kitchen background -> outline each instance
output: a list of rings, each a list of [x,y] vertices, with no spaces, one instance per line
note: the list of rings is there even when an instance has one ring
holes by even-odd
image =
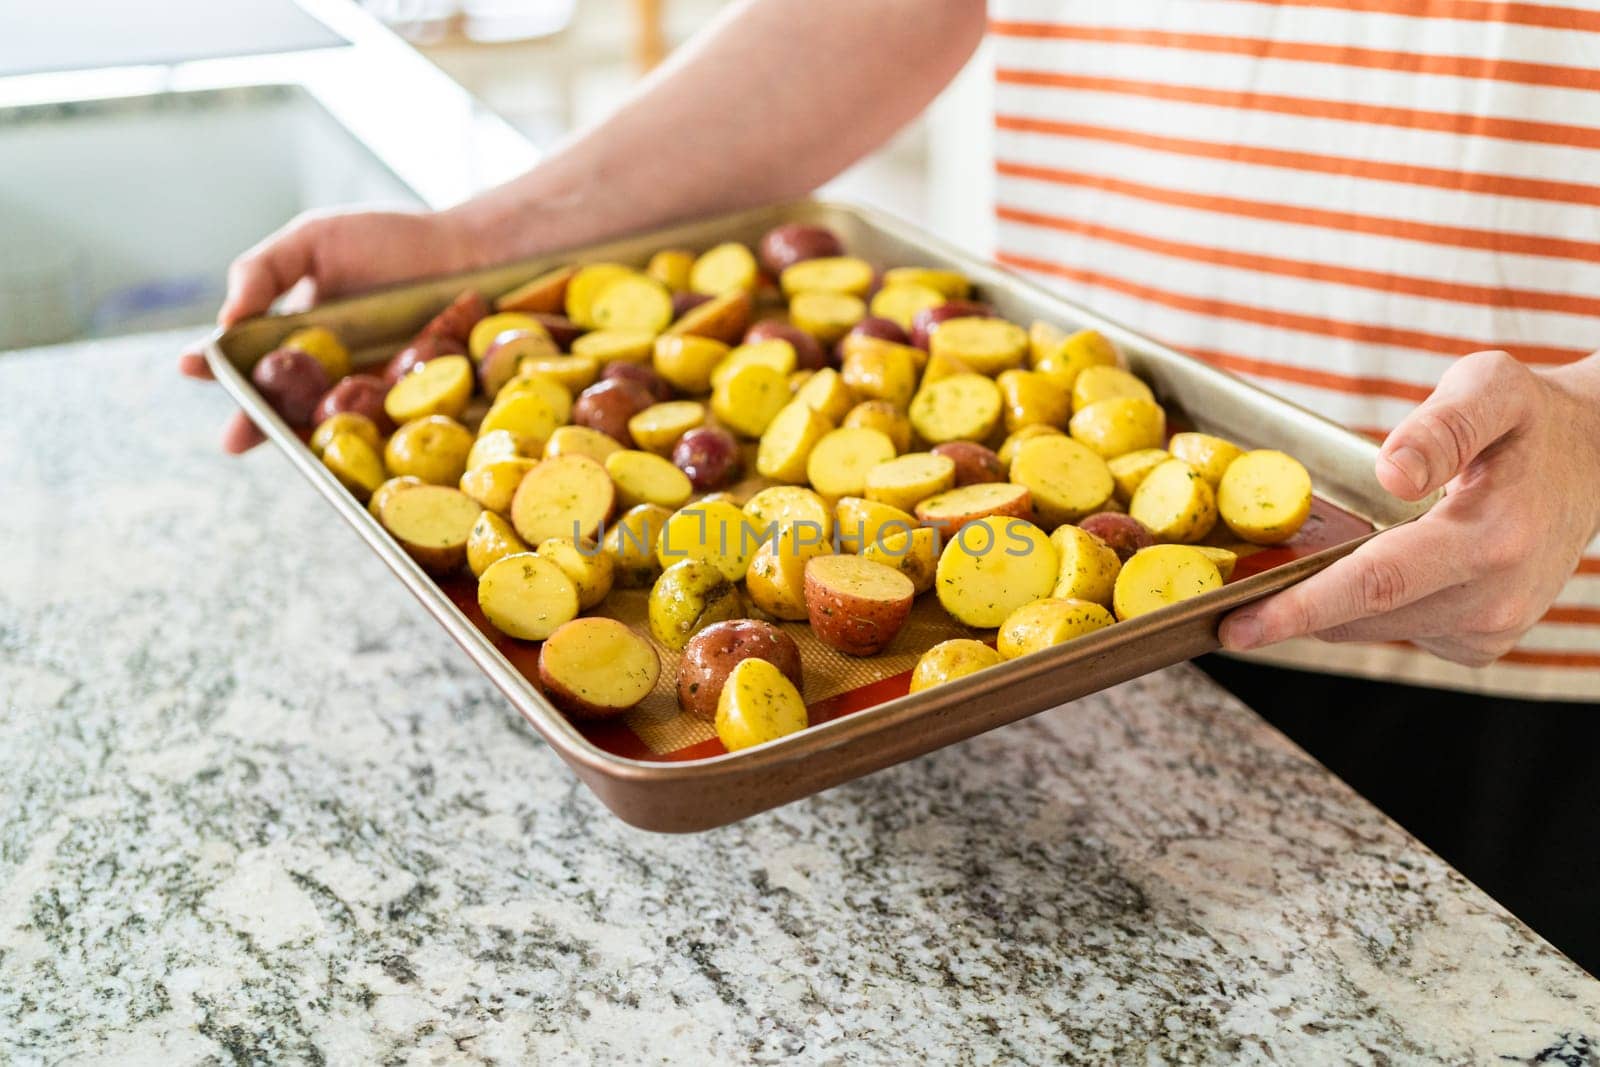
[[[372,0],[364,6],[392,29],[387,31],[343,0],[173,0],[135,5],[119,0],[58,0],[50,5],[0,4],[0,350],[210,322],[231,257],[301,211],[357,202],[445,206],[524,169],[568,134],[607,113],[653,65],[726,7],[725,0]],[[821,194],[880,206],[982,252],[991,246],[988,52],[983,51],[931,110],[886,147],[827,186]]]

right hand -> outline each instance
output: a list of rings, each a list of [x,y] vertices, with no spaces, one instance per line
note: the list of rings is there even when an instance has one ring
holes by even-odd
[[[229,268],[226,297],[218,314],[218,323],[226,328],[241,320],[267,311],[275,300],[297,286],[305,288],[309,304],[423,276],[464,271],[479,264],[468,229],[451,213],[363,212],[303,215],[238,257]],[[241,411],[226,424],[221,446],[230,453],[244,452],[264,440],[262,434]],[[212,378],[203,356],[196,349],[180,356],[180,372],[202,380]]]

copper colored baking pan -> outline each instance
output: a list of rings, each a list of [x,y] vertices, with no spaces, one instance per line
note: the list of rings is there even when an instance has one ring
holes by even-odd
[[[604,803],[630,824],[656,831],[691,832],[733,822],[1218,647],[1216,628],[1223,613],[1306,578],[1349,552],[1376,530],[1413,519],[1432,503],[1403,503],[1384,492],[1372,474],[1377,450],[1371,442],[1279,397],[1159,344],[901,222],[870,209],[807,200],[685,224],[665,230],[333,303],[303,314],[253,319],[210,338],[206,356],[217,379]],[[883,661],[841,661],[797,623],[788,628],[802,644],[814,726],[768,745],[727,754],[699,721],[677,723],[666,692],[648,722],[578,727],[553,708],[530,678],[536,647],[497,636],[477,614],[469,582],[438,583],[426,574],[315,458],[300,437],[273,412],[249,382],[249,368],[293,329],[317,323],[331,327],[356,351],[358,363],[386,357],[463,289],[473,287],[492,297],[564,262],[609,260],[642,265],[651,253],[666,246],[702,249],[729,239],[754,244],[768,228],[785,221],[819,222],[840,234],[850,252],[882,266],[925,265],[959,269],[1003,316],[1023,324],[1042,318],[1065,328],[1095,326],[1118,343],[1131,369],[1150,383],[1177,420],[1250,446],[1280,448],[1300,458],[1312,475],[1319,502],[1306,530],[1290,544],[1240,561],[1239,576],[1214,592],[916,695],[906,696],[906,667],[933,640],[970,632],[950,622],[934,622],[899,640]],[[919,601],[920,617],[943,620],[942,612]],[[679,727],[703,732],[667,741]],[[814,700],[813,681],[830,692]]]

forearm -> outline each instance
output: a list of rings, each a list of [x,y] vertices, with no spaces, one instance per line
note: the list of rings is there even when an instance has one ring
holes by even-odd
[[[967,60],[984,32],[982,0],[748,0],[737,5],[644,81],[628,101],[601,124],[581,134],[530,172],[451,211],[468,230],[483,262],[495,262],[717,211],[735,209],[806,193],[879,145],[929,103]]]

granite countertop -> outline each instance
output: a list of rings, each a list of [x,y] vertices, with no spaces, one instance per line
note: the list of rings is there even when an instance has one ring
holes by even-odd
[[[178,334],[0,355],[0,1020],[0,1061],[9,1064],[514,1063],[530,1061],[805,1062],[1007,1061],[1592,1063],[1600,1053],[1600,986],[1196,671],[1176,667],[735,826],[689,838],[633,831],[595,800],[272,447],[232,460],[212,448],[226,397],[172,373]]]

